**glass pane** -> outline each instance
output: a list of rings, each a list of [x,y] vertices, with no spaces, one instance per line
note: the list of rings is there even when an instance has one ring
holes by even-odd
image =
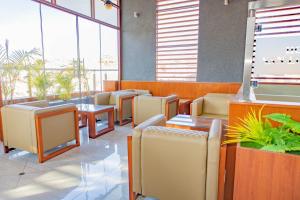
[[[91,16],[91,7],[90,0],[56,0],[57,5],[59,5],[61,6],[77,12],[88,16]]]
[[[118,17],[117,10],[115,7],[112,7],[112,9],[106,9],[103,2],[101,1],[95,1],[95,15],[96,19],[98,19],[102,21],[113,25],[116,26],[118,25],[117,21]]]
[[[95,85],[96,80],[94,79],[98,77],[94,75],[95,70],[96,71],[100,72],[100,43],[99,24],[93,22],[85,19],[79,18],[79,26],[80,44],[81,70],[82,71],[81,75],[82,91],[84,91],[89,92],[97,89]]]
[[[114,29],[105,26],[101,26],[101,66],[102,70],[113,69],[117,70],[119,65],[118,62],[118,31]]]
[[[1,68],[0,75],[2,83],[2,88],[3,98],[7,100],[12,99],[36,96],[36,85],[32,84],[33,79],[31,71],[36,62],[41,59],[41,36],[40,29],[39,6],[38,4],[29,0],[18,1],[20,0],[2,0],[0,8],[0,66]]]
[[[118,80],[118,71],[102,71],[102,80]]]
[[[60,99],[66,100],[70,99],[73,92],[79,92],[79,87],[77,65],[77,56],[76,33],[76,16],[66,13],[60,11],[46,6],[42,6],[43,26],[44,39],[44,43],[45,65],[47,70],[56,70],[56,73],[53,74],[53,78],[55,83],[53,87]]]

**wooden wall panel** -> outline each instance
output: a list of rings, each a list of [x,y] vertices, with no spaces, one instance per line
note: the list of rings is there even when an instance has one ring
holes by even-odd
[[[154,96],[167,96],[172,94],[176,94],[178,96],[183,99],[195,99],[208,93],[237,93],[242,84],[238,83],[215,83],[193,82],[153,82],[133,81],[121,81],[121,89],[143,89],[150,90]]]
[[[117,91],[119,87],[119,81],[104,80],[103,83],[103,90],[106,92]]]
[[[259,194],[262,190],[269,195],[274,195],[272,185],[273,184],[278,184],[277,179],[265,179],[265,177],[262,173],[260,178],[260,182],[267,181],[262,184],[270,185],[269,190],[263,190],[266,188],[258,186],[256,182],[253,182],[251,188],[247,182],[249,181],[249,177],[255,177],[255,174],[248,174],[249,166],[254,165],[254,162],[259,162],[261,161],[250,160],[246,165],[242,164],[246,162],[237,159],[237,155],[240,158],[244,158],[243,152],[235,145],[231,145],[227,146],[226,161],[226,173],[225,188],[220,188],[224,195],[224,199],[229,200],[234,199],[264,199],[259,196],[256,198],[252,198],[255,193]],[[294,120],[300,121],[300,104],[273,104],[269,102],[260,103],[256,102],[231,102],[229,110],[229,124],[230,126],[234,125],[239,122],[239,118],[243,118],[252,110],[258,111],[264,106],[262,113],[262,115],[273,113],[284,113],[292,116]],[[249,198],[240,195],[245,193],[246,190],[249,194]],[[285,163],[283,162],[278,166],[285,167]],[[272,159],[266,157],[266,159],[271,159],[270,162],[272,162]],[[287,168],[287,170],[293,170],[291,167],[291,169]],[[293,191],[287,191],[290,192],[295,192]],[[271,180],[275,182],[273,183],[271,181]]]
[[[273,200],[300,200],[300,192],[299,188],[300,184],[300,156],[296,155],[276,153],[258,150],[249,148],[237,147],[235,181],[234,200],[264,200],[268,199]]]

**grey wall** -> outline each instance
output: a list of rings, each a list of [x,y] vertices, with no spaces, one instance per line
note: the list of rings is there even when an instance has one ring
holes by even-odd
[[[122,26],[123,30],[122,35],[123,55],[122,60],[123,58],[123,80],[139,80],[150,81],[155,80],[155,41],[156,17],[156,0],[122,0]],[[134,18],[134,12],[140,12],[140,18]]]
[[[250,0],[231,0],[228,6],[223,6],[223,0],[201,0],[200,6],[199,39],[199,59],[197,81],[206,82],[242,82],[246,23],[247,13],[247,4]],[[138,80],[151,81],[155,80],[155,0],[122,0],[123,52],[123,80]],[[132,16],[134,11],[140,12],[141,16],[137,19]]]
[[[242,82],[243,72],[244,53],[246,28],[247,10],[249,0],[231,0],[228,6],[223,6],[223,0],[201,0],[200,8],[199,35],[199,48],[197,81],[204,82]]]

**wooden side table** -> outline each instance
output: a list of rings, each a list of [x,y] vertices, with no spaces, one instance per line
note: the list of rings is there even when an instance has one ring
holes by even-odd
[[[87,118],[88,127],[89,131],[89,137],[94,139],[106,133],[114,130],[114,107],[112,106],[107,106],[88,104],[79,104],[77,106],[79,113],[80,114],[82,118]],[[103,114],[104,113],[108,113],[108,126],[105,128],[97,131],[96,115]]]
[[[192,100],[188,99],[180,99],[179,102],[179,114],[183,114],[188,115],[190,114],[190,105],[192,102]]]

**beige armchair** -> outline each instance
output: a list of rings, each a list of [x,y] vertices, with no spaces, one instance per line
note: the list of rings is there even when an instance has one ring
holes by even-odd
[[[119,121],[119,123],[121,126],[126,124],[130,122],[130,118],[132,117],[132,100],[135,96],[142,95],[151,95],[149,91],[147,90],[139,90],[131,89],[129,90],[123,90],[112,92],[108,92],[100,93],[95,95],[95,105],[114,105],[115,107],[115,111],[114,115],[115,117],[115,121]]]
[[[39,162],[41,163],[71,149],[80,145],[78,121],[78,112],[76,106],[73,104],[68,104],[50,107],[47,101],[38,101],[29,103],[10,105],[5,106],[1,109],[3,128],[3,140],[6,153],[8,152],[10,148],[16,148],[37,154]],[[64,144],[64,147],[54,150],[54,149]],[[75,139],[75,144],[66,144],[73,141],[74,141]]]
[[[196,116],[201,116],[210,118],[227,119],[228,119],[229,105],[229,104],[232,98],[233,99],[235,95],[233,94],[210,93],[202,97],[201,97],[193,101],[191,105],[191,115]]]
[[[128,137],[128,151],[129,173],[130,200],[134,200],[140,195],[164,200],[165,199],[180,200],[184,199],[211,200],[217,200],[218,196],[219,160],[221,142],[222,124],[221,120],[213,120],[209,133],[205,132],[186,130],[162,127],[165,123],[165,119],[162,115],[151,118],[138,126],[134,130],[133,135]]]
[[[178,114],[179,104],[179,100],[177,96],[175,95],[171,95],[167,97],[148,96],[144,95],[142,96],[138,96],[134,97],[133,108],[133,118],[132,123],[133,127],[156,115],[161,114],[165,115],[167,119],[169,119]]]

